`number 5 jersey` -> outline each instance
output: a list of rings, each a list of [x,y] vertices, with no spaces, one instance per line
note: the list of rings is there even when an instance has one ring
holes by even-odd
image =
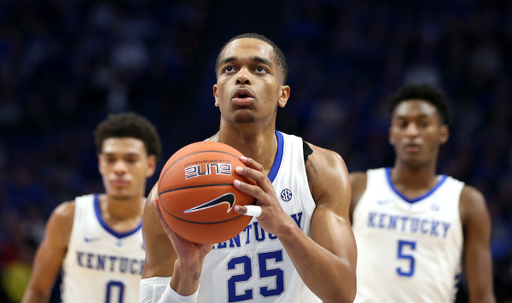
[[[111,229],[102,218],[99,206],[99,197],[95,195],[88,195],[75,198],[75,215],[67,253],[63,263],[62,301],[66,303],[86,303],[94,302],[117,303],[134,303],[138,302],[140,282],[145,256],[141,228],[141,224],[131,231],[119,233]]]
[[[358,249],[357,272],[358,291],[355,302],[377,302],[381,303],[392,302],[454,302],[461,271],[461,258],[463,243],[463,234],[459,211],[460,192],[465,184],[445,175],[439,176],[437,185],[421,197],[410,199],[402,195],[395,187],[391,179],[390,168],[367,170],[367,186],[353,213],[353,229]]]

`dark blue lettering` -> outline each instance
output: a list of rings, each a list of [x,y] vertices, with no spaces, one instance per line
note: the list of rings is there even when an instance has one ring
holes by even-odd
[[[369,214],[368,223],[368,227],[375,227],[375,225],[374,221],[375,217],[377,214],[378,213],[370,212]]]
[[[122,258],[124,257],[120,258],[120,271],[121,273],[125,273],[127,271],[128,265],[128,258]]]
[[[422,234],[426,234],[428,233],[428,229],[425,228],[425,224],[429,222],[427,220],[423,219],[421,222],[421,232]]]
[[[84,264],[82,262],[82,258],[84,254],[85,253],[77,251],[77,261],[79,266],[84,267]]]
[[[92,263],[92,259],[94,256],[93,254],[89,253],[87,255],[87,268],[93,268]]]
[[[402,225],[403,223],[401,231],[405,231],[406,224],[408,219],[410,218],[407,217],[401,217],[402,221]]]
[[[136,274],[137,272],[136,268],[135,270],[134,268],[134,264],[138,263],[138,260],[134,259],[131,259],[130,262],[130,273],[132,274]]]
[[[259,223],[257,222],[253,222],[255,235],[256,240],[260,242],[265,240],[265,231],[261,228],[260,230],[259,225]],[[261,234],[260,236],[260,232],[261,230]]]
[[[277,236],[270,233],[268,233],[269,237],[269,238],[275,240],[273,239],[277,239]]]
[[[106,256],[104,255],[97,255],[97,265],[96,269],[100,270],[104,270],[104,265]]]
[[[379,228],[383,228],[385,227],[384,224],[384,220],[387,215],[388,214],[383,213],[381,214],[380,214],[379,218],[379,222],[378,226]]]
[[[437,226],[441,223],[438,221],[432,221],[431,224],[431,228],[430,235],[433,236],[438,236],[438,234],[436,230]]]
[[[388,229],[390,229],[395,230],[396,228],[396,222],[398,218],[398,216],[391,216],[390,214],[389,219]]]
[[[243,230],[246,231],[246,243],[244,244],[249,244],[250,242],[250,230],[252,227],[252,225],[249,225]]]
[[[222,242],[217,244],[217,249],[222,249],[227,247],[227,242]]]
[[[295,221],[299,228],[302,230],[301,225],[302,214],[304,213],[300,212],[296,214],[292,214],[291,216]],[[297,217],[298,215],[298,219]]]
[[[240,235],[236,235],[234,238],[230,239],[230,243],[229,247],[235,247],[235,242],[237,247],[241,247],[240,239]]]
[[[448,230],[451,224],[449,223],[444,223],[443,221],[443,225],[444,231],[443,238],[446,238]]]
[[[111,261],[111,266],[110,271],[113,272],[114,270],[115,260],[116,262],[117,258],[118,257],[112,256],[109,257]]]
[[[415,231],[416,233],[419,227],[419,219],[417,218],[412,218],[411,221],[411,232],[415,233]]]

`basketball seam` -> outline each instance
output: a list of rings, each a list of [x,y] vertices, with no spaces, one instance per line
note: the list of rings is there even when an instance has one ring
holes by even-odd
[[[178,188],[166,190],[162,192],[161,191],[158,195],[160,198],[160,195],[166,193],[174,191],[186,189],[203,187],[214,186],[233,186],[233,184],[231,183],[218,183],[214,184],[206,184],[190,186]]]

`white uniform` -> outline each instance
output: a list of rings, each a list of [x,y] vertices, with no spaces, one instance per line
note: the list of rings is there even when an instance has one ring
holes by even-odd
[[[353,228],[358,249],[357,272],[358,288],[355,302],[397,303],[402,302],[428,302],[437,303],[454,301],[461,270],[461,258],[463,243],[463,234],[459,211],[460,192],[465,184],[446,175],[438,176],[438,184],[426,194],[415,199],[409,199],[401,194],[392,183],[390,175],[390,168],[367,170],[367,187],[353,213]]]
[[[99,207],[99,200],[97,195],[87,195],[75,198],[75,210],[74,221],[67,253],[63,263],[62,301],[68,303],[89,303],[93,302],[110,303],[138,303],[140,281],[145,257],[141,228],[141,224],[132,231],[121,233],[115,232],[102,219]]]
[[[206,256],[201,274],[198,298],[197,303],[255,302],[306,303],[322,302],[309,289],[301,279],[288,255],[277,237],[263,230],[255,217],[243,232],[231,240],[215,245],[213,250]],[[305,234],[309,234],[311,218],[316,205],[310,193],[307,179],[303,154],[303,142],[301,138],[276,132],[278,140],[278,152],[269,176],[281,204],[286,213],[292,217]]]

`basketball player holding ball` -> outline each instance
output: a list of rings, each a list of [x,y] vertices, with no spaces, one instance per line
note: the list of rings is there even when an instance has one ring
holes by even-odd
[[[283,54],[275,44],[263,36],[255,34],[243,34],[232,39],[220,50],[216,66],[217,83],[213,88],[215,103],[221,112],[220,130],[208,140],[225,143],[235,148],[245,156],[240,159],[247,167],[236,168],[236,173],[255,181],[255,185],[238,181],[233,182],[236,188],[256,198],[256,206],[234,206],[235,212],[255,216],[247,227],[235,238],[221,243],[203,244],[192,243],[178,236],[163,220],[158,206],[156,188],[152,190],[145,208],[143,223],[143,232],[147,254],[141,282],[140,302],[198,302],[202,303],[251,302],[311,303],[318,302],[352,302],[356,292],[356,247],[348,216],[350,200],[350,182],[344,162],[337,153],[304,142],[301,138],[275,131],[277,108],[286,106],[291,90],[286,84],[287,68]]]
[[[153,175],[157,159],[161,152],[160,138],[154,126],[145,118],[132,113],[122,113],[115,115],[111,115],[99,124],[94,134],[98,155],[98,165],[105,189],[105,194],[94,194],[77,197],[72,201],[62,203],[53,212],[47,223],[45,236],[37,251],[34,261],[33,272],[22,302],[29,303],[48,302],[56,277],[61,266],[63,271],[63,280],[61,295],[62,302],[79,303],[103,302],[108,303],[134,303],[138,301],[139,285],[145,256],[141,229],[147,178]]]
[[[392,115],[389,133],[389,140],[396,153],[394,168],[371,169],[366,172],[351,173],[352,191],[351,215],[358,249],[358,290],[355,302],[395,303],[422,302],[454,302],[461,274],[461,263],[464,262],[470,302],[494,303],[492,265],[489,243],[490,233],[490,218],[483,195],[476,189],[448,176],[436,174],[437,157],[440,145],[449,139],[449,118],[447,102],[442,91],[428,84],[409,84],[391,97],[388,108]]]

